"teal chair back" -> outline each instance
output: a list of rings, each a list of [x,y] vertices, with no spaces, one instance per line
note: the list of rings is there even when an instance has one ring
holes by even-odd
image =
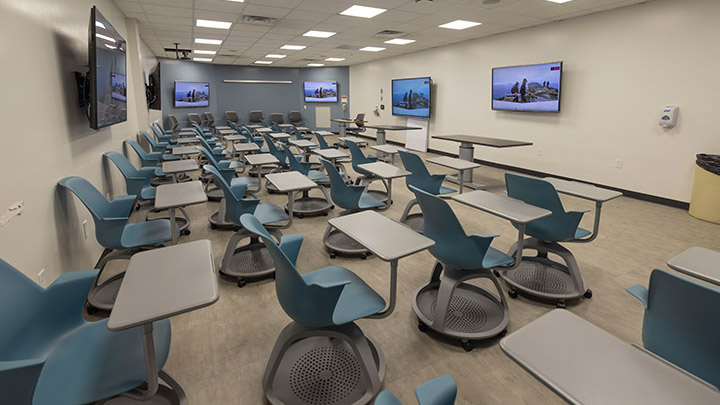
[[[205,146],[197,147],[203,155],[208,159],[208,163],[218,170],[218,171],[228,184],[231,184],[232,180],[235,176],[235,170],[228,168],[222,168],[219,161],[217,160],[215,155],[209,151]]]
[[[337,149],[337,148],[333,146],[329,146],[327,142],[322,135],[318,134],[319,133],[314,133],[314,134],[316,138],[320,149],[331,149],[329,148]]]
[[[144,188],[151,187],[150,182],[154,172],[154,168],[145,168],[141,170],[136,169],[127,158],[118,152],[110,151],[102,155],[114,163],[125,179],[127,194],[131,195],[135,195],[140,198]]]
[[[293,128],[290,128],[290,132],[293,136],[294,135],[297,140],[307,140],[308,138],[304,136],[304,134],[295,127],[291,127]]]
[[[545,180],[506,172],[505,176],[508,196],[525,202],[532,205],[546,209],[553,213],[549,216],[532,222],[527,225],[525,233],[540,240],[556,242],[566,241],[574,239],[582,216],[582,212],[565,212],[559,196],[553,185]]]
[[[285,157],[289,163],[290,170],[299,172],[307,176],[309,173],[311,165],[309,162],[300,162],[294,155],[291,150],[287,147],[283,147],[283,150]]]
[[[125,196],[116,198],[113,202],[108,201],[93,185],[83,178],[79,177],[67,177],[59,181],[59,185],[75,194],[92,215],[95,226],[96,239],[103,247],[111,249],[121,249],[125,247],[122,243],[122,234],[125,228],[129,223],[129,218],[136,196],[134,195]]]
[[[441,198],[421,190],[412,186],[408,186],[415,195],[423,214],[424,222],[423,234],[436,242],[429,250],[434,257],[442,263],[457,269],[476,269],[481,268],[485,256],[494,236],[482,236],[476,235],[468,236],[448,203]]]
[[[408,151],[398,150],[398,153],[406,170],[410,171],[412,174],[406,177],[406,184],[409,188],[411,186],[434,195],[438,195],[445,176],[441,175],[434,176],[430,174],[421,158],[417,155]]]
[[[352,164],[353,169],[358,173],[362,175],[371,175],[371,173],[359,167],[359,165],[367,163],[372,163],[377,161],[377,158],[370,158],[366,157],[360,148],[355,142],[350,141],[346,140],[345,143],[347,144],[350,151],[351,152]]]
[[[331,196],[334,203],[341,208],[349,210],[355,210],[360,208],[359,203],[365,188],[364,186],[354,185],[347,185],[335,166],[330,162],[322,158],[319,158],[325,168],[330,180],[331,192]]]
[[[152,155],[148,153],[135,141],[130,139],[124,140],[124,144],[130,145],[137,155],[140,160],[143,167],[156,167],[160,160],[160,155]]]
[[[235,224],[239,224],[240,218],[243,214],[253,214],[260,201],[259,199],[245,199],[244,197],[247,186],[246,184],[232,184],[212,165],[204,165],[203,169],[213,174],[215,184],[223,190],[226,206],[227,217]]]
[[[268,148],[269,153],[273,155],[280,163],[282,165],[287,163],[284,153],[278,150],[272,139],[269,135],[263,134],[262,136],[266,143]]]
[[[645,306],[642,334],[644,347],[648,350],[695,375],[720,389],[720,303],[720,289],[703,284],[682,276],[660,269],[654,269],[651,274],[648,288],[638,285],[628,288],[628,292],[640,299]]]
[[[275,285],[277,298],[286,314],[300,324],[311,327],[324,327],[334,325],[333,318],[334,310],[344,286],[336,286],[325,288],[318,285],[308,285],[296,268],[295,264],[303,239],[303,235],[283,235],[279,247],[256,217],[244,214],[241,218],[241,224],[245,229],[261,238],[268,250],[275,266]]]

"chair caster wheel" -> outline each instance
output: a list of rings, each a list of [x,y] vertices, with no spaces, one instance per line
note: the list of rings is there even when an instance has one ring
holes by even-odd
[[[499,277],[498,278],[500,277],[500,273],[496,270],[493,270],[493,275],[494,273],[495,277]]]
[[[497,336],[501,338],[507,335],[507,329],[504,329],[504,330],[500,332]]]
[[[337,257],[335,253],[334,252],[330,252],[332,253],[329,253],[329,255],[331,259],[335,259]]]
[[[474,345],[472,341],[462,341],[462,348],[467,352],[469,352],[473,350],[474,349]]]
[[[92,306],[88,305],[86,309],[86,310],[89,315],[93,315],[97,313],[98,311],[98,309]]]
[[[214,224],[212,224],[210,225],[211,229],[217,229],[217,226]]]
[[[563,302],[560,301],[556,303],[556,307],[561,309],[565,309],[566,308],[566,304],[567,303]]]
[[[233,228],[233,231],[237,232],[241,230],[241,227],[237,226]]]
[[[424,333],[425,332],[428,330],[428,326],[421,321],[418,322],[418,327],[419,331]]]
[[[305,218],[304,217],[304,214],[298,214],[298,218],[301,219]]]
[[[512,290],[512,289],[508,291],[508,293],[509,297],[514,299],[518,297],[518,292],[516,290]]]
[[[237,285],[239,288],[243,288],[247,283],[244,279],[238,279],[237,281]]]
[[[181,232],[183,233],[181,234],[186,235],[190,235],[191,233],[192,232],[188,229],[185,230]]]
[[[328,216],[328,212],[326,211],[325,213],[324,211],[322,215],[324,216]]]
[[[364,253],[360,256],[362,260],[366,260],[367,259],[367,255],[368,254]]]
[[[592,294],[592,290],[588,289],[584,294],[584,297],[588,299],[592,298],[593,292]]]

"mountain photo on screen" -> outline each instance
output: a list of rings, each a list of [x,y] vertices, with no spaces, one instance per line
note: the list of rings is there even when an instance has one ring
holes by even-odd
[[[493,68],[492,99],[492,109],[497,110],[557,112],[560,110],[560,88],[562,69],[562,62],[532,65],[497,68]]]
[[[428,76],[424,78],[404,79],[397,79],[392,81],[392,114],[409,116],[426,117],[430,117],[430,90],[431,80]]]
[[[185,82],[177,81],[175,84],[175,107],[205,107],[209,106],[209,82]]]
[[[337,82],[333,81],[307,82],[304,82],[304,96],[306,102],[337,102]]]

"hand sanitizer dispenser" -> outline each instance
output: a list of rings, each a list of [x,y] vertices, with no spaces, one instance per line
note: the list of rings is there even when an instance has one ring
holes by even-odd
[[[679,107],[675,106],[666,106],[660,115],[659,121],[659,125],[664,128],[671,128],[675,127],[677,120],[678,111]]]

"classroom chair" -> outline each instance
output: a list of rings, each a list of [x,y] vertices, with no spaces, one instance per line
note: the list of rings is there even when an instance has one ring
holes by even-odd
[[[416,398],[419,405],[454,405],[457,394],[457,386],[451,375],[447,374],[424,383],[417,387],[416,392]],[[374,405],[403,405],[390,391],[383,391],[376,398]]]
[[[301,173],[319,185],[317,187],[323,194],[324,198],[309,196],[309,190],[304,190],[301,196],[295,199],[293,206],[293,211],[300,219],[307,215],[320,215],[327,216],[330,209],[334,208],[332,201],[323,184],[329,184],[329,177],[325,174],[319,171],[311,169],[311,163],[307,162],[302,162],[297,158],[293,154],[288,147],[283,147],[283,151],[289,164],[289,170]],[[286,210],[288,209],[286,204]]]

